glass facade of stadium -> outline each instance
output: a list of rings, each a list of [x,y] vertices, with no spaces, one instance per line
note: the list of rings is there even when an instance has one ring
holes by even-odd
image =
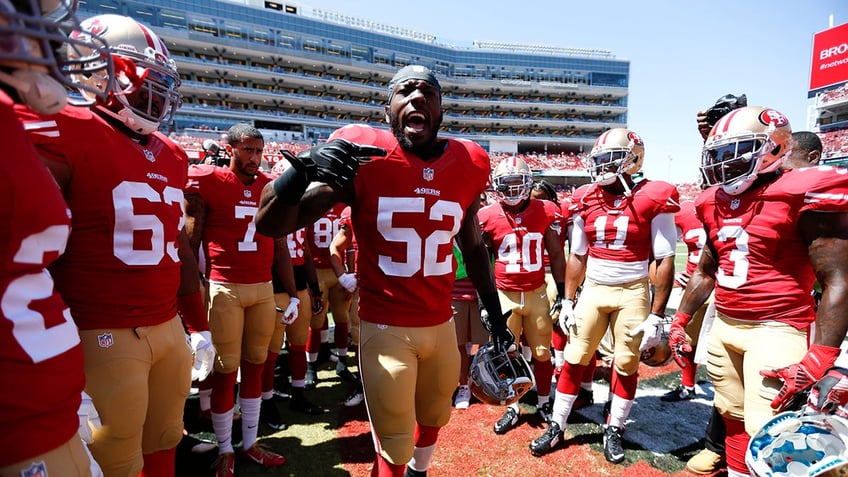
[[[235,2],[207,0],[171,1],[82,0],[79,14],[84,17],[106,13],[128,15],[153,28],[166,42],[182,76],[183,104],[168,132],[214,138],[235,122],[250,121],[275,140],[310,143],[322,140],[335,128],[353,122],[384,124],[388,79],[402,66],[413,63],[426,65],[436,72],[442,84],[445,112],[442,135],[473,139],[493,153],[587,153],[596,137],[609,127],[626,127],[630,61],[615,58],[609,51],[483,42],[465,47],[440,43],[436,37],[399,27],[299,5],[259,0]]]

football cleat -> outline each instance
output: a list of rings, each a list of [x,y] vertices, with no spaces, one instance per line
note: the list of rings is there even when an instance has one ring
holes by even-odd
[[[286,463],[286,458],[269,450],[266,446],[257,442],[251,448],[244,450],[244,455],[251,459],[253,461],[265,467],[276,467],[281,466]]]
[[[273,398],[271,399],[263,400],[261,401],[260,416],[260,420],[270,427],[272,429],[280,431],[280,430],[284,430],[288,427],[284,422],[275,403]]]
[[[677,387],[660,397],[660,400],[664,402],[675,402],[694,399],[696,395],[694,388],[688,388],[682,385],[678,385]]]
[[[321,415],[325,410],[320,406],[310,402],[303,395],[293,395],[289,403],[289,408],[293,411],[311,415]]]
[[[551,422],[545,432],[539,437],[530,443],[529,447],[532,455],[538,457],[539,457],[552,451],[564,438],[564,433],[557,422]]]
[[[462,385],[458,387],[458,388],[454,404],[457,409],[466,409],[470,406],[471,392],[470,388],[466,385]]]
[[[623,447],[622,432],[619,427],[611,426],[607,426],[604,432],[603,440],[604,454],[607,461],[616,464],[621,463],[625,457],[625,452]]]
[[[549,401],[542,404],[537,407],[536,415],[545,423],[549,423],[551,422],[553,402]]]
[[[307,367],[305,377],[305,388],[310,389],[314,388],[317,384],[318,380],[317,371],[317,362],[307,362]]]
[[[354,407],[360,405],[364,400],[364,395],[361,389],[357,389],[347,397],[344,401],[344,407]]]
[[[427,477],[427,472],[425,471],[419,471],[415,470],[408,466],[407,466],[405,471],[404,473],[404,477]]]
[[[500,435],[504,434],[516,426],[518,421],[518,414],[513,408],[509,407],[506,410],[506,411],[502,417],[495,423],[494,428],[494,432]]]
[[[215,471],[215,477],[234,477],[234,468],[235,458],[234,453],[233,452],[220,454],[214,462],[212,467]]]
[[[726,462],[724,456],[705,448],[691,458],[689,460],[686,465],[686,470],[695,474],[703,475],[712,474],[721,469],[726,467]]]

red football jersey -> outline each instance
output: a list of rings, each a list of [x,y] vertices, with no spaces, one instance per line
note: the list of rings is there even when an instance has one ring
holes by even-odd
[[[66,252],[52,267],[57,288],[72,311],[74,319],[80,329],[147,326],[164,322],[176,316],[176,298],[180,277],[177,237],[183,226],[183,196],[188,160],[185,152],[161,133],[152,133],[143,144],[128,137],[86,108],[66,107],[57,115],[41,116],[25,108],[16,106],[25,128],[42,156],[66,164],[72,175],[65,197],[72,212],[72,231]]]
[[[68,209],[53,178],[40,161],[32,144],[16,118],[10,98],[0,90],[0,127],[4,132],[4,145],[7,152],[0,161],[0,299],[0,380],[6,390],[0,395],[0,468],[42,454],[69,440],[78,428],[77,410],[84,385],[83,358],[79,335],[67,307],[54,287],[53,279],[46,269],[66,248],[71,223]]]
[[[452,319],[451,294],[454,283],[456,265],[452,250],[453,239],[459,230],[467,210],[486,186],[490,172],[489,156],[480,146],[470,141],[445,139],[445,149],[440,157],[425,161],[401,149],[392,132],[359,125],[351,125],[337,130],[330,138],[344,138],[357,143],[381,147],[387,151],[387,157],[375,157],[360,167],[354,181],[356,199],[352,206],[352,222],[358,241],[363,244],[359,249],[356,268],[360,286],[360,318],[373,323],[402,326],[432,326]]]
[[[688,279],[692,275],[700,259],[701,251],[706,242],[706,232],[702,224],[696,216],[694,201],[686,201],[680,204],[680,210],[675,214],[674,219],[675,225],[679,229],[681,238],[684,243],[687,247],[687,261],[685,271],[681,272],[682,276]]]
[[[307,232],[306,228],[301,228],[296,231],[291,233],[286,236],[286,241],[291,259],[292,266],[303,266],[305,263],[304,250],[306,240]]]
[[[608,261],[627,262],[637,262],[650,260],[652,251],[651,234],[651,222],[658,215],[666,213],[676,213],[679,209],[679,195],[675,186],[663,181],[651,181],[646,179],[635,185],[630,196],[610,194],[596,184],[587,184],[577,189],[572,198],[572,211],[582,218],[589,245],[589,257]]]
[[[256,233],[255,216],[258,210],[261,192],[264,186],[272,180],[271,176],[262,172],[258,172],[255,180],[249,185],[245,185],[230,168],[208,165],[192,165],[189,169],[185,192],[198,194],[206,204],[206,219],[203,232],[203,241],[208,252],[207,259],[211,265],[210,281],[244,284],[250,284],[270,281],[274,254],[274,243],[273,238]]]
[[[802,330],[815,320],[814,301],[810,294],[815,278],[805,245],[797,225],[800,214],[808,210],[821,211],[848,211],[848,170],[823,166],[786,171],[775,181],[749,190],[737,196],[728,195],[719,187],[711,187],[696,200],[696,213],[707,229],[708,238],[717,251],[718,269],[716,279],[715,303],[718,310],[733,318],[754,321],[775,320],[784,322]]]
[[[545,269],[543,259],[545,248],[544,236],[549,227],[560,226],[560,211],[556,204],[546,200],[530,199],[527,207],[516,213],[504,210],[500,202],[496,202],[481,209],[478,214],[481,230],[489,236],[494,247],[495,260],[494,269],[497,288],[501,290],[514,291],[531,291],[545,284]]]
[[[339,218],[341,213],[346,206],[344,203],[338,203],[331,208],[320,218],[313,223],[307,230],[307,240],[316,268],[331,268],[329,257],[329,248],[332,241],[339,229]]]

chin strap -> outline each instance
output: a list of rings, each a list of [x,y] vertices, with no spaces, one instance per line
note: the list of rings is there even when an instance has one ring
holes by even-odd
[[[62,110],[67,102],[67,92],[62,84],[46,73],[28,69],[16,69],[11,74],[0,70],[0,80],[14,88],[22,101],[39,114],[50,115],[55,114]]]
[[[622,174],[617,174],[617,178],[621,184],[624,190],[623,193],[625,196],[630,197],[632,194],[632,190],[627,183]]]

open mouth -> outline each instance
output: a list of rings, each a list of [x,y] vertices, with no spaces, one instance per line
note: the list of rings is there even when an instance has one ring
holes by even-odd
[[[405,129],[407,133],[414,134],[419,134],[425,132],[427,128],[426,118],[423,114],[419,113],[410,113],[406,118],[405,125]]]

